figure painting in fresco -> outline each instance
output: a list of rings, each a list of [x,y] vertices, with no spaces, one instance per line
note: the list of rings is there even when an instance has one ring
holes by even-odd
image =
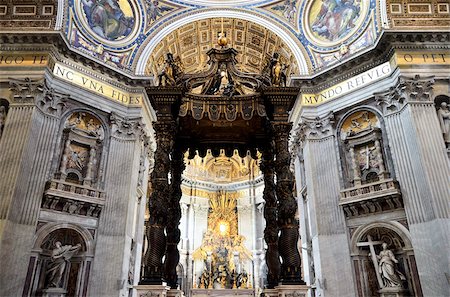
[[[108,40],[113,41],[120,39],[129,35],[133,29],[135,22],[133,15],[130,16],[130,13],[126,14],[123,9],[119,4],[119,0],[82,0],[82,7],[89,25],[92,30],[98,35]],[[127,3],[130,8],[131,12],[131,7],[129,3]]]
[[[297,4],[298,0],[286,0],[281,4],[277,5],[271,8],[272,9],[281,12],[282,14],[289,22],[294,23],[295,21],[296,16],[297,12]]]
[[[313,32],[324,39],[331,41],[335,41],[344,37],[356,26],[356,22],[359,18],[361,11],[362,0],[321,0],[322,2],[315,20],[311,20],[311,28]]]
[[[170,11],[174,9],[173,8],[168,6],[160,5],[160,2],[157,0],[146,0],[147,4],[147,15],[150,22],[150,23],[155,21],[164,14],[164,12]]]

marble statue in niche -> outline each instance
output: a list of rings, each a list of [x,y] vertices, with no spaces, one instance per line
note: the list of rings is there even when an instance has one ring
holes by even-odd
[[[382,251],[376,257],[378,261],[378,265],[379,269],[378,273],[380,274],[383,281],[384,287],[402,287],[402,281],[406,279],[404,275],[396,269],[396,265],[398,261],[395,257],[392,251],[387,248],[387,243],[383,242],[382,245]]]
[[[76,246],[68,245],[62,245],[60,241],[55,242],[55,247],[52,251],[51,256],[51,261],[47,268],[48,282],[47,287],[54,287],[59,288],[60,286],[61,280],[63,276],[66,269],[67,265],[72,257],[78,252],[81,247],[81,244],[77,244]]]
[[[6,110],[5,106],[0,106],[0,139],[2,135],[2,134],[6,119]]]
[[[447,103],[446,102],[442,102],[437,112],[444,139],[444,143],[445,142],[447,147],[450,147],[450,111]]]

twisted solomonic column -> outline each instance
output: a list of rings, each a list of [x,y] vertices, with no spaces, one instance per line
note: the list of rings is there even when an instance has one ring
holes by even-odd
[[[275,193],[274,172],[274,154],[273,150],[270,146],[263,151],[261,166],[261,170],[264,176],[264,186],[263,199],[265,200],[264,209],[264,217],[266,221],[266,226],[264,232],[264,238],[268,246],[265,259],[268,268],[267,283],[268,281],[267,288],[273,288],[278,285],[279,280],[281,263],[280,262],[278,248],[278,233],[279,231],[277,219],[277,201]]]
[[[149,200],[149,211],[150,215],[149,222],[149,226],[147,229],[148,249],[145,258],[144,276],[139,284],[161,284],[163,275],[163,266],[162,259],[165,254],[166,248],[166,236],[164,230],[168,220],[169,209],[167,207],[170,198],[170,192],[168,176],[170,169],[170,160],[169,156],[172,150],[176,128],[176,124],[173,120],[157,121],[153,125],[156,135],[157,149],[155,153],[155,166],[151,176],[151,181],[154,188]]]
[[[185,168],[183,153],[179,150],[175,150],[172,155],[171,170],[171,180],[167,222],[166,228],[167,240],[167,246],[165,255],[164,270],[164,278],[169,286],[174,289],[177,289],[177,278],[178,280],[176,269],[180,259],[179,251],[177,246],[180,240],[180,231],[179,227],[181,216],[180,200],[182,195],[181,185],[182,179],[182,174]]]
[[[297,247],[299,238],[299,222],[295,217],[297,210],[297,203],[293,195],[293,175],[290,169],[290,154],[288,148],[289,133],[293,124],[286,122],[278,122],[273,124],[275,147],[275,161],[276,183],[276,193],[278,200],[278,225],[280,229],[280,236],[278,242],[279,253],[282,259],[281,272],[281,282],[284,284],[305,284],[301,277],[301,264],[300,255]]]

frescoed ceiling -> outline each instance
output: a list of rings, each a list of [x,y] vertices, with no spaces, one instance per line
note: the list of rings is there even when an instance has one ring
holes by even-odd
[[[447,29],[450,25],[449,0],[230,0],[26,0],[0,0],[0,31],[39,31],[50,30],[63,31],[72,50],[123,73],[133,76],[150,76],[160,69],[164,52],[171,51],[185,61],[187,71],[198,72],[206,61],[204,55],[206,47],[213,47],[219,19],[224,18],[225,28],[229,33],[230,44],[241,52],[239,58],[244,70],[254,72],[260,70],[265,58],[274,51],[280,51],[287,62],[292,64],[292,73],[296,76],[311,76],[318,72],[332,67],[374,45],[382,30],[401,29],[414,30]]]

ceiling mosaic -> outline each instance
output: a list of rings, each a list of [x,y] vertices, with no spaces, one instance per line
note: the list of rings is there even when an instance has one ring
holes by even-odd
[[[163,54],[169,51],[182,60],[187,72],[200,71],[205,64],[205,52],[215,44],[219,26],[218,22],[222,12],[231,10],[263,20],[265,24],[242,17],[226,17],[224,21],[230,44],[242,54],[238,57],[244,71],[256,72],[260,70],[267,57],[275,51],[280,51],[286,62],[292,64],[293,75],[309,75],[338,63],[344,59],[372,45],[381,31],[377,15],[378,8],[375,0],[310,0],[242,1],[230,0],[216,1],[206,0],[200,1],[186,0],[182,1],[166,0],[69,0],[65,28],[69,42],[74,49],[113,67],[132,74],[145,75],[154,74],[163,62]],[[138,63],[145,63],[143,73],[137,73]],[[210,16],[199,20],[194,17],[200,13]],[[157,37],[160,32],[166,33],[161,37]],[[148,60],[142,62],[142,55]]]

